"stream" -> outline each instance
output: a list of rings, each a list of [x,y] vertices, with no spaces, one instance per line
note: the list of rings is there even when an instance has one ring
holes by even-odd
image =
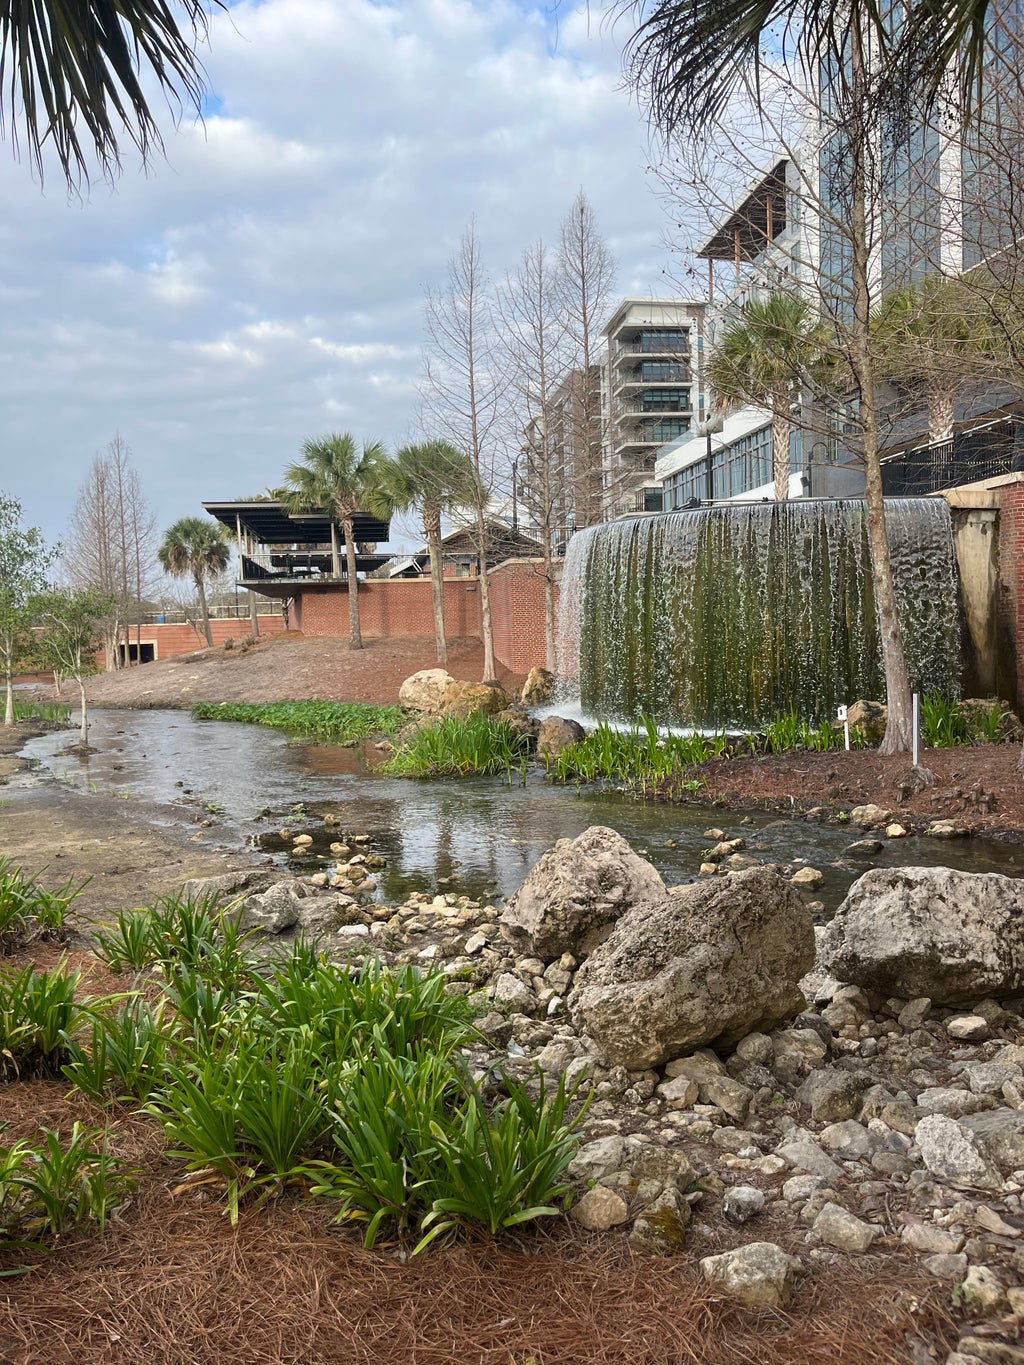
[[[534,772],[523,787],[500,779],[412,780],[381,777],[366,765],[364,749],[308,743],[258,725],[194,720],[185,712],[114,710],[92,712],[89,743],[98,751],[86,757],[61,752],[77,737],[70,731],[52,732],[29,741],[22,753],[56,778],[86,790],[190,809],[216,821],[219,837],[284,857],[281,827],[297,833],[308,827],[326,854],[326,840],[363,832],[388,863],[376,876],[382,900],[398,903],[412,891],[447,890],[483,899],[508,898],[548,847],[595,824],[610,825],[653,862],[669,884],[694,878],[712,826],[745,839],[747,852],[768,862],[790,863],[801,857],[822,871],[826,880],[818,896],[832,912],[854,879],[872,866],[939,865],[1018,876],[1024,872],[1024,847],[994,840],[935,841],[918,837],[886,842],[881,853],[864,856],[845,852],[860,832],[848,826],[819,824],[766,813],[747,814],[698,805],[677,806],[643,801],[593,787],[560,787]],[[336,814],[339,825],[325,836],[320,816]]]

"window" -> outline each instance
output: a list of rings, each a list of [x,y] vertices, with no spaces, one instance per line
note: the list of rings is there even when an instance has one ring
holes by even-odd
[[[646,391],[641,396],[641,404],[644,411],[680,412],[689,409],[689,389],[664,389]]]
[[[642,333],[640,339],[640,351],[648,353],[679,352],[688,350],[688,333],[682,329],[676,328],[662,328],[660,329],[651,329]]]
[[[659,421],[646,421],[642,423],[640,437],[643,441],[664,444],[676,439],[686,433],[689,429],[689,418],[664,418]]]
[[[643,361],[637,377],[644,382],[688,382],[689,377],[685,366],[676,362],[664,361]]]

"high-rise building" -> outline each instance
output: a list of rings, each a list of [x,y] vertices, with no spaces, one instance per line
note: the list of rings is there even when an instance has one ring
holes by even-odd
[[[701,382],[704,314],[707,306],[704,300],[626,298],[618,305],[603,331],[606,343],[604,378],[605,439],[603,476],[605,515],[611,517],[661,508],[661,489],[655,474],[655,457],[662,445],[685,435],[704,409]]]

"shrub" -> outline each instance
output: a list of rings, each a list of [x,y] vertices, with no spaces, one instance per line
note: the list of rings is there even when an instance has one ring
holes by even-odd
[[[970,739],[967,721],[956,702],[935,693],[922,697],[920,709],[921,726],[925,745],[934,748],[953,747],[967,743]]]
[[[37,1147],[22,1147],[17,1169],[11,1179],[22,1195],[18,1212],[21,1223],[32,1236],[58,1236],[85,1223],[95,1223],[102,1234],[109,1211],[119,1205],[134,1186],[134,1180],[106,1150],[103,1130],[85,1128],[77,1121],[73,1126],[69,1145],[63,1147],[58,1130],[40,1129],[42,1143]]]
[[[127,911],[121,910],[118,915],[112,930],[99,929],[95,935],[95,953],[115,972],[120,973],[127,969],[141,970],[156,960],[156,952],[152,932],[152,914],[147,910]]]
[[[84,1011],[90,1027],[88,1035],[71,1039],[68,1046],[69,1060],[62,1068],[65,1076],[77,1087],[98,1103],[148,1099],[164,1079],[166,1061],[174,1044],[174,1032],[169,1023],[165,1024],[166,1010],[162,1003],[154,1008],[141,997],[134,996],[114,1010],[101,1007]]]

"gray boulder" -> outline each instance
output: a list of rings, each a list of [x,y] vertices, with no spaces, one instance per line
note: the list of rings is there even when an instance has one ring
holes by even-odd
[[[546,719],[541,723],[537,739],[537,751],[539,756],[555,758],[565,750],[585,738],[585,732],[582,726],[573,719],[553,716]]]
[[[710,1043],[728,1047],[753,1030],[767,1030],[798,1013],[806,1003],[797,985],[814,960],[813,922],[798,893],[774,871],[759,868],[682,887],[669,896],[636,905],[618,920],[610,935],[581,966],[567,1003],[577,1030],[590,1036],[609,1063],[639,1071]]]
[[[666,899],[665,885],[653,866],[634,852],[622,837],[609,828],[593,825],[574,840],[562,839],[544,854],[506,906],[500,920],[503,934],[519,951],[550,961],[568,952],[578,956],[595,947],[618,916],[637,905]]]
[[[240,925],[243,930],[255,929],[277,934],[295,926],[299,921],[303,908],[303,902],[311,895],[312,889],[307,883],[296,880],[277,883],[261,894],[250,896],[244,902],[240,918]]]
[[[785,1307],[791,1297],[794,1278],[800,1271],[801,1263],[773,1243],[751,1243],[719,1255],[703,1258],[700,1263],[704,1277],[711,1286],[727,1296],[750,1306]]]
[[[942,867],[907,867],[899,869],[873,869],[856,881],[823,936],[822,959],[833,976],[887,996],[904,998],[927,997],[938,1003],[953,1004],[989,995],[1004,996],[1020,988],[1024,963],[1024,882],[998,874],[964,872]]]
[[[550,701],[554,693],[555,677],[553,673],[545,668],[535,665],[529,672],[522,689],[520,699],[524,706],[538,706],[543,705]]]
[[[205,898],[216,898],[222,907],[245,897],[262,892],[274,884],[287,878],[287,874],[266,868],[250,869],[232,871],[211,877],[189,879],[182,885],[182,899],[190,899],[195,902]]]

